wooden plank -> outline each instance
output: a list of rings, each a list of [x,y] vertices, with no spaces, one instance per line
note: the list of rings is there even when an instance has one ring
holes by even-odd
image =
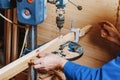
[[[4,37],[5,41],[5,57],[6,61],[5,59],[5,64],[9,64],[11,61],[10,62],[11,54],[11,31],[12,33],[11,29],[12,27],[11,23],[7,22],[5,22],[4,27],[4,31],[5,39]],[[11,14],[12,14],[11,9],[9,9],[5,11],[5,16],[10,19],[12,19]]]
[[[99,67],[101,66],[110,60],[117,55],[118,52],[120,52],[120,48],[117,46],[106,40],[102,38],[101,38],[100,34],[100,30],[98,25],[98,21],[99,22],[103,20],[107,20],[114,24],[115,24],[116,16],[117,12],[117,8],[119,4],[119,0],[73,0],[76,4],[81,6],[84,8],[80,11],[78,11],[77,8],[70,3],[67,4],[65,8],[65,22],[64,26],[61,31],[62,35],[63,34],[69,33],[68,32],[70,28],[70,21],[73,20],[74,20],[74,27],[77,28],[81,28],[88,24],[92,24],[93,26],[92,30],[86,36],[82,38],[81,37],[79,43],[84,49],[84,54],[81,58],[76,61],[75,62],[80,64],[92,67]],[[55,12],[56,8],[57,7],[52,4],[48,4],[47,13],[48,11],[47,17],[44,23],[40,24],[38,28],[37,35],[38,35],[38,39],[37,40],[38,44],[40,44],[44,42],[46,42],[58,36],[58,31],[56,25],[56,14]],[[120,22],[119,20],[118,27],[117,27],[119,30],[120,32]],[[120,16],[119,18],[120,21]],[[88,57],[87,59],[85,58]],[[120,15],[120,13],[118,14]]]
[[[17,25],[13,25],[12,32],[12,52],[11,56],[12,56],[11,60],[13,61],[17,59],[18,57],[18,53],[17,55],[18,51],[16,50],[18,49],[17,45],[19,45],[17,43],[18,39],[17,35],[18,37],[17,32],[18,34],[18,29]],[[17,8],[13,9],[13,22],[16,23],[17,23],[17,16],[16,11],[17,13],[16,9]]]
[[[30,59],[36,58],[37,54],[38,55],[37,51],[38,53],[38,49],[41,53],[41,55],[43,55],[46,53],[50,53],[50,52],[54,51],[60,47],[58,46],[64,42],[69,41],[73,41],[74,39],[74,33],[70,33],[64,36],[60,37],[59,37],[47,43],[41,47],[35,50],[24,56],[9,64],[1,69],[0,70],[0,80],[7,80],[13,77],[17,74],[23,71],[29,67],[28,62],[29,64]],[[42,54],[43,52],[44,54]]]

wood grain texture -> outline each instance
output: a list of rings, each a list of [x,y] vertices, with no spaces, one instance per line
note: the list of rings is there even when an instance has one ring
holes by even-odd
[[[59,46],[64,42],[74,40],[74,33],[70,33],[64,36],[60,37],[59,37],[49,42],[37,49],[24,56],[20,58],[15,61],[14,61],[6,66],[0,69],[0,80],[7,80],[13,77],[17,74],[23,71],[29,67],[28,63],[29,63],[31,59],[34,59],[38,57],[36,57],[38,54],[38,49],[40,54],[41,52],[41,55],[44,55],[54,51],[57,49],[59,49]]]
[[[69,3],[68,3],[66,8],[65,9],[65,22],[64,27],[62,30],[62,34],[64,34],[69,33],[70,29],[70,22],[72,18],[75,22],[74,23],[74,27],[82,28],[83,27],[88,24],[94,25],[91,31],[84,37],[80,38],[79,44],[83,46],[84,50],[84,55],[79,59],[75,61],[75,62],[79,64],[84,65],[91,67],[99,67],[103,65],[112,59],[118,55],[116,54],[120,51],[119,47],[112,43],[100,37],[100,31],[97,23],[104,20],[107,20],[114,24],[115,24],[117,8],[119,0],[73,0],[75,3],[80,5],[84,8],[80,11],[78,11],[74,6]],[[53,5],[48,3],[47,18],[43,23],[38,26],[38,41],[37,39],[38,45],[41,44],[42,44],[51,40],[59,36],[58,30],[56,26],[56,20],[55,22],[56,16],[56,7]],[[120,21],[117,27],[118,29],[119,31],[120,29]]]
[[[74,22],[74,27],[79,28],[81,28],[88,24],[94,25],[91,31],[85,36],[81,38],[80,39],[79,44],[83,46],[84,50],[84,55],[79,59],[75,61],[76,63],[92,67],[99,67],[103,65],[110,60],[117,56],[117,54],[120,50],[119,47],[112,43],[102,38],[101,39],[99,27],[98,24],[98,22],[105,20],[107,20],[114,24],[115,24],[117,8],[119,0],[73,0],[75,3],[80,5],[84,8],[80,11],[78,11],[76,7],[72,5],[70,4],[72,3],[68,3],[65,9],[65,22],[64,27],[62,30],[62,34],[65,34],[69,32],[70,30],[70,22],[73,18]],[[56,7],[53,5],[48,3],[47,18],[43,23],[38,26],[38,41],[37,39],[38,44],[41,44],[48,41],[53,39],[59,35],[58,30],[56,26],[56,20],[55,22],[56,16]],[[120,23],[117,25],[120,26]],[[117,28],[120,30],[118,26]]]
[[[13,25],[12,28],[13,26],[12,31],[12,53],[11,57],[12,55],[11,60],[13,61],[17,59],[18,57],[18,43],[17,45],[18,41],[18,29],[17,25]],[[14,14],[13,18],[13,22],[16,23],[17,23],[17,15],[16,10],[17,12],[16,8],[14,9],[13,10],[13,16]]]
[[[5,20],[4,27],[4,37],[5,35],[4,40],[5,40],[4,43],[4,47],[5,45],[4,49],[5,47],[5,63],[6,65],[10,63],[11,61],[11,42],[12,28],[12,24],[6,21]],[[5,16],[10,19],[12,20],[12,13],[11,9],[5,11]]]

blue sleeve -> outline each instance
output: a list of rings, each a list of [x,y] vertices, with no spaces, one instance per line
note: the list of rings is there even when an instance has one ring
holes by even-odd
[[[67,79],[68,80],[120,80],[120,57],[118,57],[112,60],[106,64],[99,68],[92,68],[85,66],[79,65],[75,63],[69,61],[65,64],[64,68],[64,72]]]

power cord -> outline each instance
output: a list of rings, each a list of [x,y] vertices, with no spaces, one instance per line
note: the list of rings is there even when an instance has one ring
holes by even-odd
[[[10,23],[18,26],[22,28],[25,28],[26,32],[25,33],[24,39],[21,51],[19,57],[21,57],[24,49],[27,42],[27,38],[29,30],[29,27],[27,26],[23,26],[16,23],[15,23],[9,19],[5,17],[5,16],[0,13],[0,16],[4,19]]]

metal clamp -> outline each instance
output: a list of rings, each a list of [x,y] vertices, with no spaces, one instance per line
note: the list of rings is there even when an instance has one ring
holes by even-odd
[[[73,42],[74,42],[78,43],[79,39],[79,37],[81,37],[85,35],[92,27],[92,25],[87,25],[84,27],[80,29],[81,28],[74,28],[73,26],[74,20],[71,20],[71,32],[74,32],[75,34],[75,38]]]

